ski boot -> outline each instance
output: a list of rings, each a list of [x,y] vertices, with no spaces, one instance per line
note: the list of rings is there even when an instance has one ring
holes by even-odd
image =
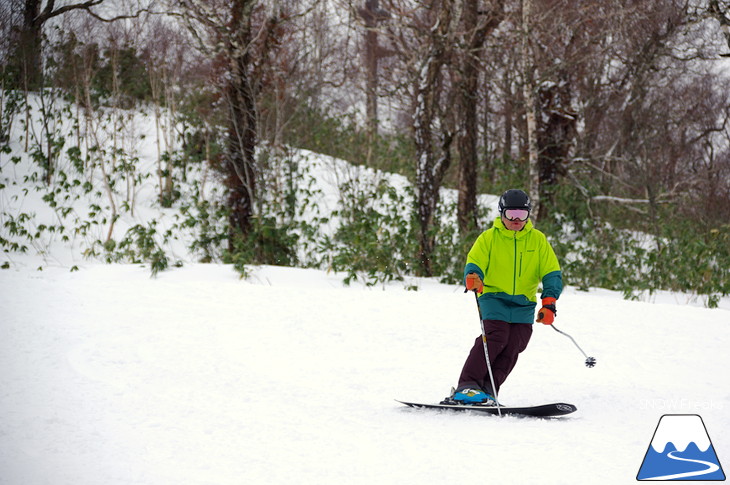
[[[452,389],[451,396],[444,400],[444,403],[451,404],[457,404],[472,405],[477,404],[481,406],[496,406],[497,402],[491,394],[485,392],[478,388],[472,387],[467,387],[457,390]]]

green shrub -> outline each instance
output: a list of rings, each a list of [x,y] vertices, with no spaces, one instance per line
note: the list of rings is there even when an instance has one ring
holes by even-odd
[[[713,229],[704,235],[691,226],[667,220],[659,236],[616,229],[605,223],[599,224],[588,222],[578,231],[564,231],[551,239],[562,263],[566,283],[585,290],[592,287],[598,287],[621,291],[626,298],[636,299],[643,294],[664,290],[693,294],[703,297],[707,307],[717,307],[720,297],[730,295],[730,225],[723,225]]]
[[[341,197],[338,210],[332,216],[340,222],[332,238],[325,238],[320,247],[321,252],[329,255],[329,268],[347,273],[345,280],[346,285],[355,280],[361,280],[370,286],[389,281],[400,280],[410,272],[412,257],[417,250],[410,217],[413,195],[410,189],[401,194],[385,180],[381,179],[372,183],[348,181],[341,186]]]

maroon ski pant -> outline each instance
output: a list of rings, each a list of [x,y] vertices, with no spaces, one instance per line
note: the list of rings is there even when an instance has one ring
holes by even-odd
[[[521,323],[510,323],[498,320],[483,320],[489,356],[497,394],[501,385],[513,369],[518,359],[518,355],[526,348],[532,335],[533,325]],[[494,395],[491,384],[486,362],[482,338],[481,334],[476,340],[467,358],[459,379],[458,389],[475,386]]]

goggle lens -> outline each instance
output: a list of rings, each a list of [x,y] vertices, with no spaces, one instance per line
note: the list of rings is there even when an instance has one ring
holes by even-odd
[[[529,211],[522,209],[505,209],[504,214],[505,218],[511,221],[519,220],[520,221],[526,221],[529,216]]]

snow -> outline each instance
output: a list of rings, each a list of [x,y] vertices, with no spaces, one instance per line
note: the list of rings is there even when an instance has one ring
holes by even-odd
[[[255,266],[244,280],[227,264],[196,264],[190,254],[177,254],[186,264],[153,277],[140,265],[107,265],[82,259],[78,253],[65,252],[59,238],[30,249],[28,255],[3,255],[9,269],[0,269],[0,484],[403,484],[474,483],[633,483],[660,418],[665,414],[701,414],[721,463],[730,464],[730,390],[724,373],[730,365],[730,298],[720,300],[720,309],[706,309],[691,296],[655,292],[652,302],[624,301],[619,293],[597,289],[584,293],[568,286],[559,301],[556,327],[571,335],[598,364],[589,370],[584,357],[568,338],[538,324],[528,348],[502,389],[500,400],[507,405],[531,405],[557,401],[575,403],[579,411],[562,419],[526,419],[408,409],[393,400],[438,401],[454,386],[468,351],[480,329],[473,296],[432,279],[411,279],[370,288],[357,282],[345,287],[342,275],[313,269]],[[36,213],[39,222],[50,216],[39,201],[43,194],[27,191],[7,179],[21,183],[27,160],[15,166],[3,162],[4,191],[0,209]],[[162,220],[171,214],[152,206],[156,190],[145,185],[138,188],[136,220],[120,219],[119,226],[128,226],[145,218]],[[317,180],[331,184],[324,197],[329,209],[337,202],[332,192],[346,166],[325,157],[312,165]],[[82,200],[74,202],[80,216],[86,213]],[[327,179],[325,167],[338,167]],[[65,251],[79,250],[80,240]],[[142,159],[152,150],[139,148]]]
[[[406,408],[392,399],[435,401],[447,394],[479,329],[473,299],[458,288],[420,279],[416,293],[394,285],[381,289],[345,288],[336,274],[310,270],[260,266],[244,281],[228,266],[194,264],[150,278],[148,270],[138,266],[89,264],[76,273],[57,267],[11,269],[0,272],[0,367],[0,469],[7,484],[244,483],[433,483],[473,480],[475,472],[502,483],[626,483],[633,481],[661,415],[691,413],[702,415],[721,462],[729,462],[730,393],[722,370],[728,368],[728,312],[674,304],[630,302],[616,297],[568,290],[559,302],[558,328],[571,334],[598,363],[592,370],[583,366],[583,357],[570,341],[541,324],[500,396],[504,403],[523,405],[562,400],[579,406],[569,418],[545,420],[431,412]]]

